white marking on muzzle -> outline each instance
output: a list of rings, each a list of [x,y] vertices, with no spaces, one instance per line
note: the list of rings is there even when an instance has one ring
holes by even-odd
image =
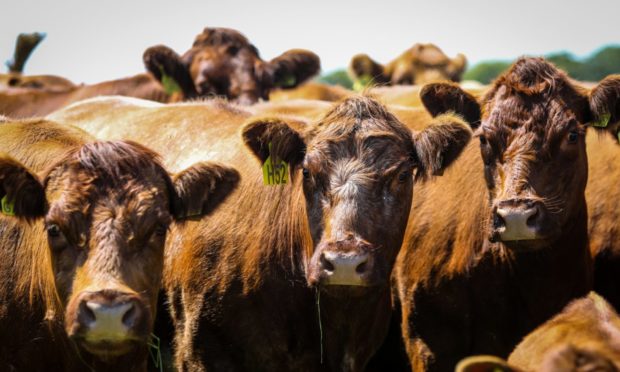
[[[105,341],[121,341],[127,338],[129,327],[123,323],[123,316],[134,306],[131,302],[112,306],[108,306],[95,302],[87,302],[86,306],[92,311],[95,316],[95,320],[88,324],[88,330],[86,334],[86,338],[88,342]]]
[[[351,252],[347,253],[329,252],[324,253],[325,260],[329,262],[333,267],[333,270],[323,269],[326,280],[325,285],[345,285],[360,286],[365,284],[362,277],[363,273],[358,273],[357,268],[368,260],[368,254],[362,254]]]
[[[527,222],[529,218],[537,212],[537,208],[531,208],[526,210],[510,208],[502,209],[504,208],[497,208],[497,213],[504,221],[504,226],[498,229],[502,241],[531,240],[538,238],[538,233],[534,227],[528,226]]]

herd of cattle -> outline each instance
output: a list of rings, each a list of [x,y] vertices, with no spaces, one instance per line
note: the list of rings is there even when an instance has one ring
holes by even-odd
[[[620,371],[620,242],[620,165],[617,161],[620,120],[620,75],[612,75],[595,84],[576,82],[542,58],[522,57],[489,86],[458,84],[467,62],[462,54],[450,59],[435,46],[418,44],[384,66],[361,54],[352,58],[349,71],[362,93],[306,81],[320,71],[320,58],[307,50],[290,50],[266,62],[245,36],[232,29],[206,28],[182,56],[164,45],[147,49],[143,55],[147,73],[94,85],[78,85],[58,76],[28,76],[17,70],[0,77],[0,371],[130,371],[162,368],[154,342],[172,348],[175,369],[186,371]]]

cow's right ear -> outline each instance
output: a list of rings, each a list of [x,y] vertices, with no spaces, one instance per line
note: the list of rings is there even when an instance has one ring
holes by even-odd
[[[465,358],[458,363],[455,369],[455,372],[519,372],[520,370],[514,367],[510,366],[507,362],[500,358],[488,355],[480,355]]]
[[[240,176],[236,169],[221,164],[209,162],[199,162],[174,175],[172,179],[174,194],[172,204],[172,213],[176,220],[180,220],[188,218],[198,218],[208,214],[216,208],[222,201],[226,199],[237,186],[240,179]]]
[[[354,83],[354,90],[360,91],[372,84],[383,84],[389,81],[388,77],[385,74],[385,67],[372,59],[366,54],[356,54],[351,60],[348,71],[350,76]]]
[[[188,68],[183,62],[180,56],[171,49],[163,45],[159,45],[148,48],[143,55],[143,60],[146,68],[162,85],[166,93],[170,95],[174,93],[179,92],[183,94],[185,99],[193,98],[197,96],[197,92]]]
[[[0,155],[0,201],[2,209],[2,214],[19,217],[29,220],[44,216],[46,203],[44,187],[37,177],[30,172],[27,168],[6,154]]]
[[[273,156],[290,164],[294,165],[300,163],[303,159],[305,153],[306,147],[301,131],[302,123],[288,121],[278,118],[260,118],[252,121],[245,125],[242,130],[242,137],[244,142],[259,160],[263,164],[269,156]]]
[[[474,96],[462,90],[457,84],[453,83],[441,82],[443,83],[433,83],[425,85],[420,92],[420,98],[425,107],[433,117],[449,112],[453,112],[462,116],[469,124],[474,129],[480,125],[481,115],[481,111],[480,106]]]

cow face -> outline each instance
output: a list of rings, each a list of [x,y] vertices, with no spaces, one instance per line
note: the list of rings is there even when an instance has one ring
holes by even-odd
[[[374,61],[367,54],[360,54],[353,57],[349,67],[349,74],[359,87],[365,86],[371,83],[382,85],[419,85],[437,81],[460,81],[467,64],[465,56],[460,54],[453,59],[448,58],[435,44],[415,44],[413,47],[404,52],[396,59],[384,66]]]
[[[395,258],[401,245],[410,210],[414,180],[441,172],[458,154],[470,138],[469,128],[459,119],[445,117],[438,119],[442,125],[433,126],[419,133],[413,134],[381,105],[371,99],[358,97],[347,100],[337,106],[315,125],[303,133],[281,120],[261,120],[248,124],[244,129],[244,138],[251,149],[263,161],[268,156],[267,143],[272,143],[271,154],[291,163],[293,186],[303,188],[308,229],[313,243],[313,252],[307,263],[306,274],[309,285],[338,286],[372,286],[387,285]]]
[[[593,123],[605,121],[606,129],[613,129],[617,119],[620,78],[611,76],[588,94],[572,84],[567,77],[548,62],[538,58],[523,58],[516,62],[509,71],[498,79],[482,101],[483,113],[477,133],[480,143],[481,155],[491,208],[490,241],[503,241],[510,248],[531,250],[547,246],[573,227],[573,221],[586,213],[584,192],[587,181],[587,161],[585,143],[585,131]],[[431,112],[444,112],[448,107],[470,117],[470,122],[477,124],[476,112],[480,112],[474,99],[453,85],[437,84],[425,88],[421,94],[424,104],[432,107]]]
[[[291,50],[268,62],[261,60],[257,49],[240,33],[234,30],[221,28],[205,28],[203,32],[197,36],[192,48],[181,57],[165,46],[150,47],[144,54],[144,61],[148,70],[167,86],[166,79],[173,79],[186,98],[214,96],[221,96],[242,104],[252,104],[261,99],[267,100],[270,90],[277,87],[293,88],[318,72],[320,68],[319,58],[311,52],[302,50]]]
[[[60,303],[57,312],[64,308],[66,333],[84,350],[106,360],[122,355],[138,347],[144,347],[152,329],[163,264],[163,251],[168,227],[173,220],[204,214],[210,204],[217,203],[218,199],[235,185],[238,176],[235,171],[219,166],[202,163],[190,167],[171,180],[154,153],[135,143],[123,142],[94,142],[71,152],[48,172],[41,182],[25,168],[10,158],[1,158],[0,165],[3,200],[9,200],[15,215],[26,218],[42,217],[49,251],[51,267],[40,267],[53,273],[55,293]]]

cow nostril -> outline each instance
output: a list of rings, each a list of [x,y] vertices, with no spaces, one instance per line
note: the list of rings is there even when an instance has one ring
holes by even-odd
[[[123,324],[130,328],[134,326],[135,321],[137,317],[137,309],[135,305],[134,304],[130,304],[130,308],[126,311],[122,318],[122,320]]]
[[[82,302],[80,305],[80,314],[83,321],[83,323],[91,323],[95,321],[96,321],[96,317],[95,312],[89,307],[87,302]]]
[[[493,225],[495,228],[499,228],[505,225],[505,222],[503,218],[496,212],[493,217]]]
[[[362,274],[366,271],[368,264],[368,260],[364,260],[364,261],[357,265],[356,269],[355,270],[357,274]]]
[[[321,254],[320,259],[320,263],[322,268],[327,271],[333,272],[335,268],[332,262],[331,262],[326,258],[324,254]]]
[[[527,220],[526,223],[529,227],[532,227],[536,225],[536,220],[538,216],[538,212],[539,212],[537,208],[534,208]]]

